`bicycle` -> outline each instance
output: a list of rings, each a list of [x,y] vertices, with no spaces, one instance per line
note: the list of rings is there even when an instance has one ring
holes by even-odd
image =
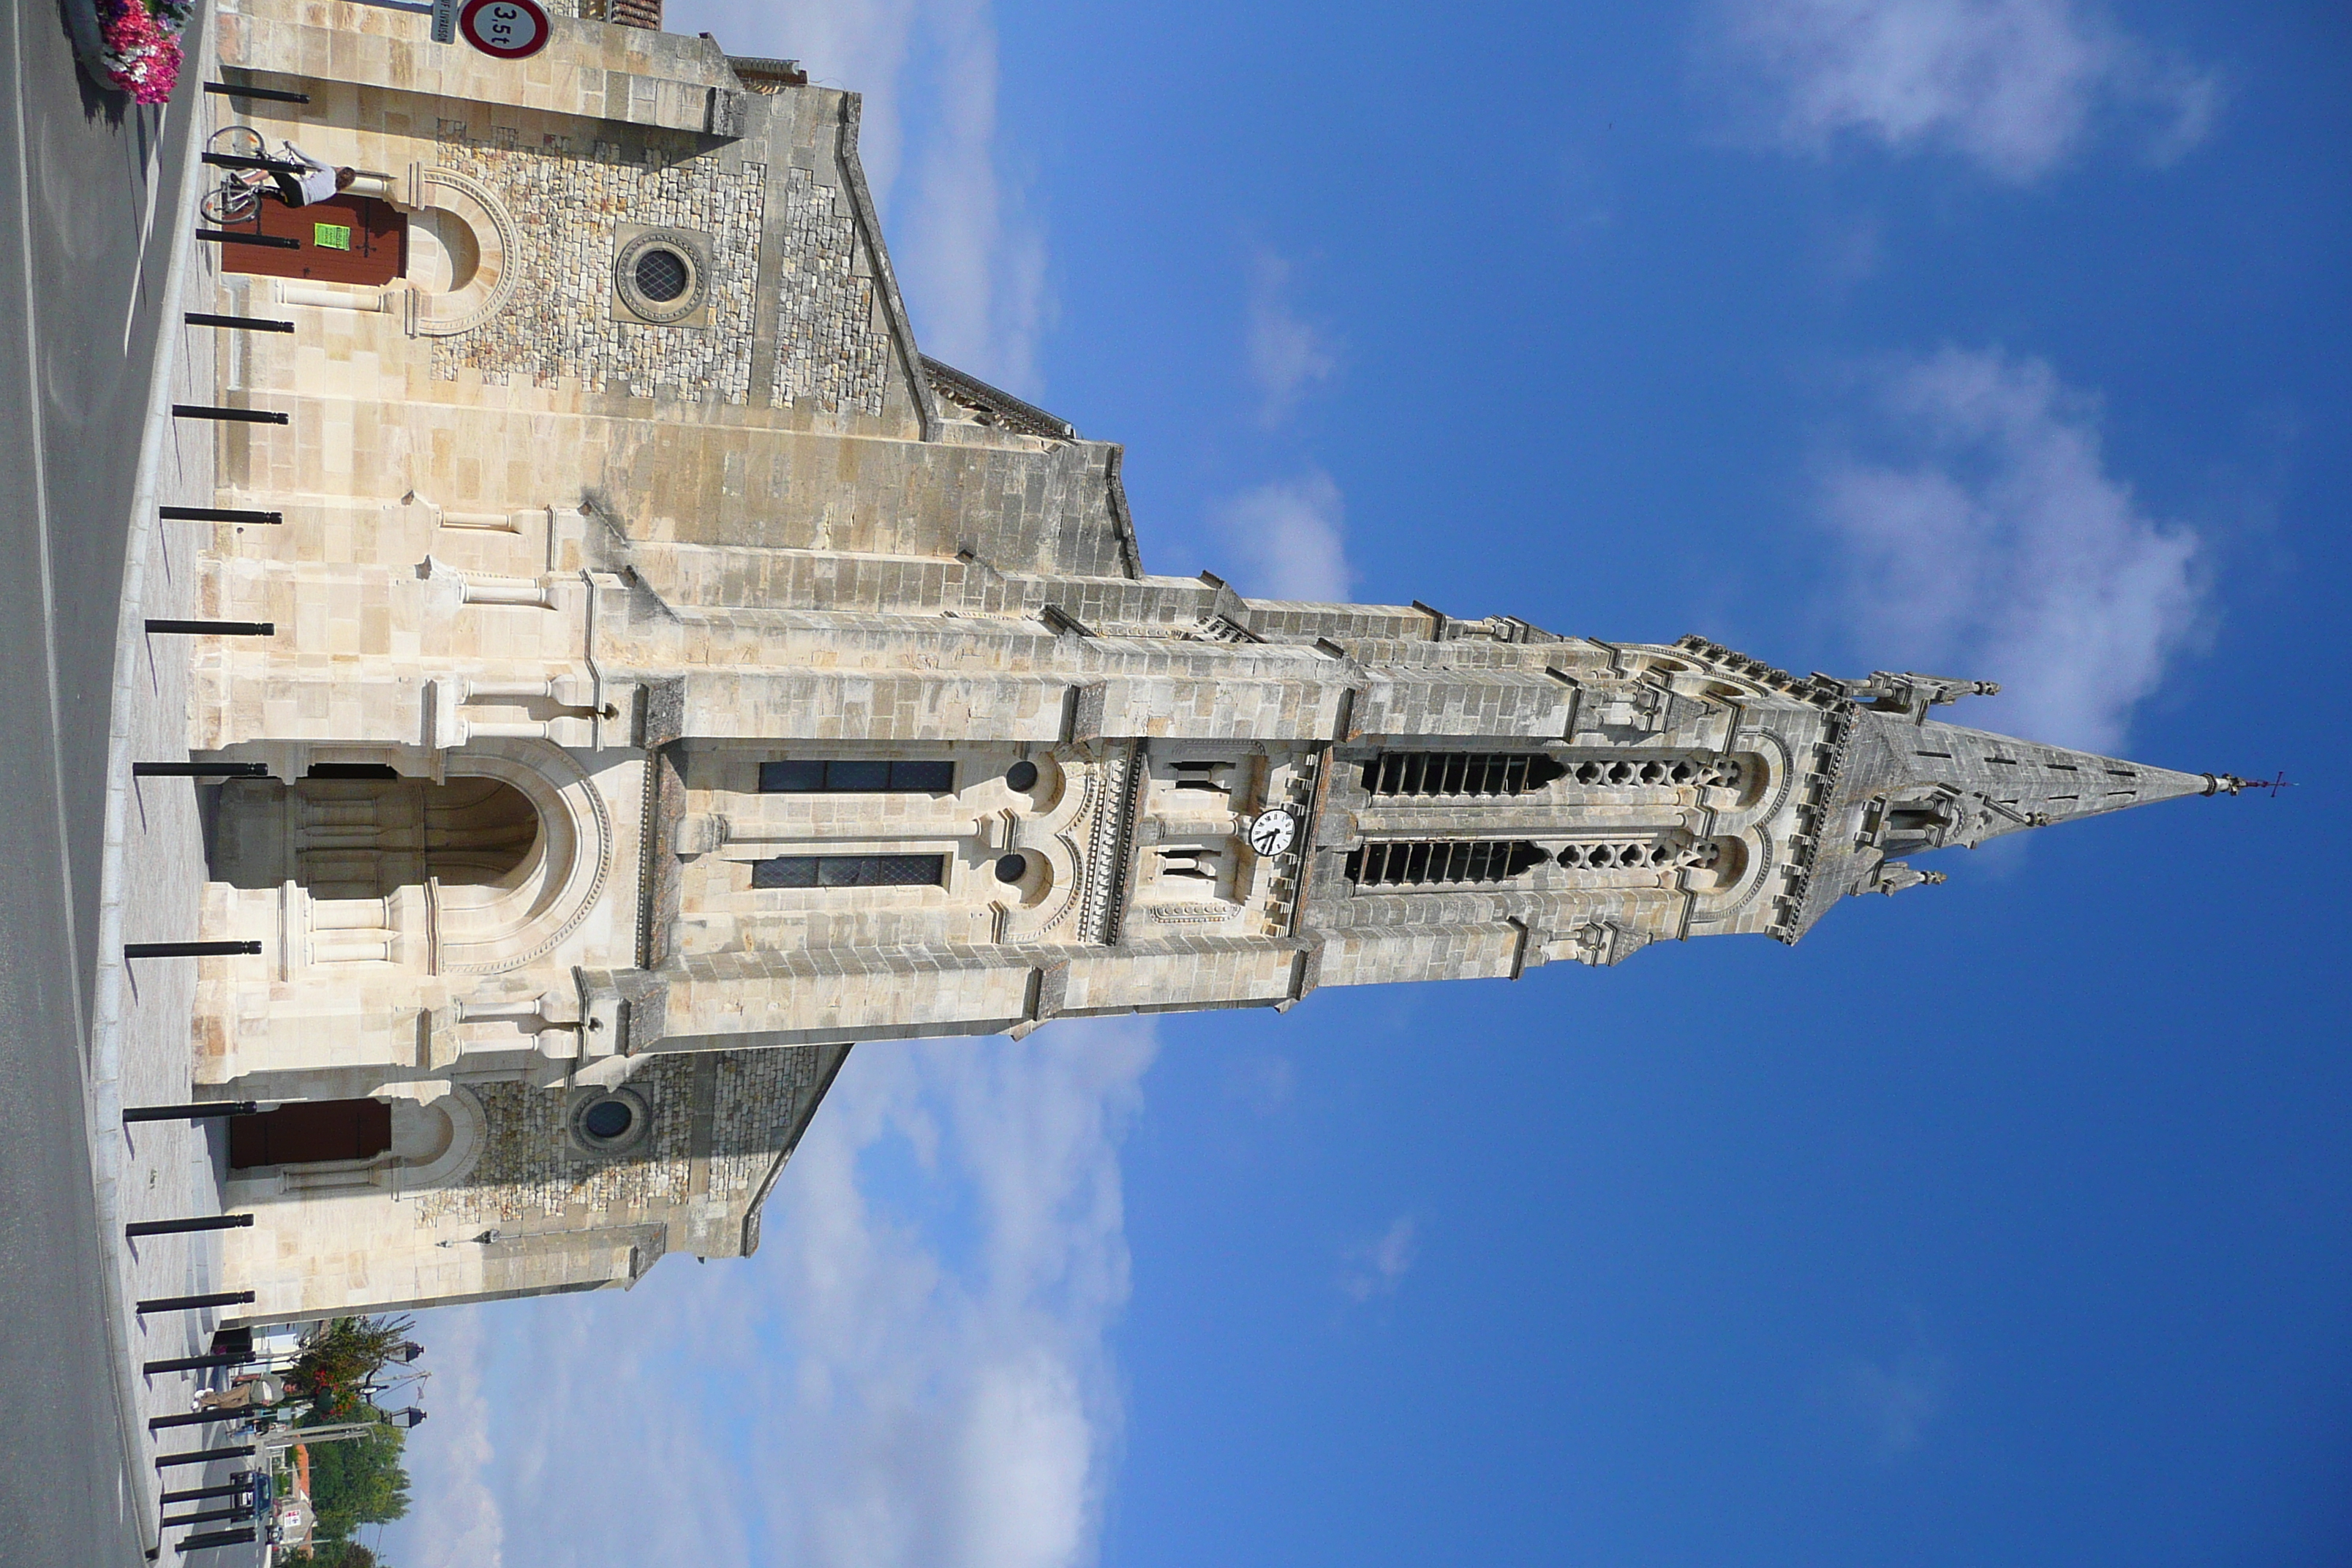
[[[205,219],[215,228],[248,220],[257,214],[263,193],[273,186],[269,172],[258,169],[232,169],[226,174],[220,184],[204,197],[199,208]],[[215,131],[207,140],[206,152],[235,157],[257,158],[266,156],[266,142],[259,133],[249,127],[233,124]]]

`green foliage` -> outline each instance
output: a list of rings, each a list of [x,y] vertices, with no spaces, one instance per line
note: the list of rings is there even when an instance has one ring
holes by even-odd
[[[345,1542],[323,1547],[306,1553],[296,1553],[286,1559],[289,1563],[312,1568],[390,1568],[370,1548],[354,1542]]]
[[[363,1437],[308,1445],[315,1522],[310,1555],[292,1559],[325,1568],[381,1568],[373,1552],[350,1539],[362,1525],[386,1523],[404,1516],[411,1503],[403,1457],[404,1434],[383,1425]],[[404,1316],[336,1318],[316,1326],[307,1335],[287,1378],[296,1403],[290,1413],[296,1428],[356,1421],[382,1422],[383,1413],[368,1403],[361,1389],[398,1353],[415,1321]]]
[[[316,1515],[312,1550],[315,1562],[338,1564],[347,1558],[352,1535],[363,1524],[390,1522],[405,1515],[410,1505],[407,1477],[402,1459],[404,1434],[385,1426],[360,1439],[309,1445],[312,1502]],[[362,1406],[340,1419],[370,1419],[379,1415],[372,1407]]]
[[[288,1378],[297,1392],[311,1400],[314,1409],[322,1415],[356,1402],[358,1388],[397,1352],[414,1325],[413,1317],[398,1316],[334,1318],[313,1328],[306,1336]]]

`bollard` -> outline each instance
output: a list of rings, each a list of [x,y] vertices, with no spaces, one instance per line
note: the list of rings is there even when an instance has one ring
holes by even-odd
[[[125,1226],[126,1236],[130,1237],[249,1227],[254,1225],[254,1215],[247,1213],[156,1221],[134,1222]]]
[[[164,521],[190,521],[259,524],[282,524],[284,520],[281,511],[256,510],[163,506],[159,508],[159,516]]]
[[[275,635],[274,622],[258,622],[149,618],[144,621],[144,630],[149,634],[170,634],[268,637]]]
[[[150,1417],[148,1425],[151,1432],[183,1426],[214,1424],[232,1424],[252,1418],[254,1412],[236,1410],[223,1411],[204,1410]]]
[[[264,157],[206,152],[202,156],[202,162],[208,165],[235,169],[257,169],[299,175],[309,172],[308,165]]]
[[[207,405],[171,405],[173,417],[248,423],[288,424],[290,416],[285,412]]]
[[[187,1501],[197,1501],[218,1498],[242,1496],[254,1490],[254,1482],[249,1479],[186,1489],[163,1491],[158,1500],[161,1505],[166,1506]]]
[[[203,1370],[247,1364],[255,1359],[249,1352],[219,1352],[202,1355],[163,1359],[144,1363],[143,1373],[150,1376],[171,1373]]]
[[[134,777],[180,777],[267,778],[271,776],[267,763],[240,762],[142,762],[133,763],[131,772]]]
[[[211,1307],[250,1303],[255,1300],[255,1291],[247,1290],[226,1291],[142,1300],[137,1304],[136,1310],[139,1314],[156,1312],[199,1310]]]
[[[192,311],[184,314],[186,324],[226,329],[291,333],[295,329],[294,321],[284,320],[246,317]]]
[[[286,90],[246,86],[226,82],[205,81],[203,85],[205,92],[226,96],[243,97],[278,102],[306,104],[311,101],[307,94]]]
[[[193,1104],[131,1108],[124,1110],[121,1119],[125,1123],[215,1118],[252,1114],[258,1111],[258,1101],[237,1101],[204,1102]]]
[[[221,244],[244,244],[268,247],[299,249],[299,242],[296,237],[274,236],[236,231],[200,228],[194,231],[194,237],[200,240]]]
[[[160,1521],[161,1526],[167,1528],[247,1519],[252,1517],[252,1510],[249,1506],[223,1508],[201,1511],[175,1518],[164,1518]]]
[[[154,1463],[159,1469],[178,1466],[211,1462],[215,1460],[250,1457],[256,1452],[256,1445],[247,1444],[210,1449],[194,1450],[174,1455],[159,1456]]]
[[[258,954],[263,951],[260,941],[226,940],[130,943],[123,944],[122,952],[125,959],[247,955]]]
[[[178,1542],[176,1550],[183,1554],[194,1552],[231,1545],[254,1543],[257,1532],[251,1528],[195,1534]]]

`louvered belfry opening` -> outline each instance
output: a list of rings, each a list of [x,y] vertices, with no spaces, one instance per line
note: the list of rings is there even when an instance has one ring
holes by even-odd
[[[1363,765],[1362,784],[1369,795],[1394,796],[1516,795],[1542,789],[1566,773],[1566,768],[1547,755],[1533,752],[1398,752],[1387,753]]]
[[[1369,844],[1350,853],[1346,868],[1350,880],[1360,886],[1395,886],[1496,883],[1515,879],[1550,858],[1544,849],[1532,842],[1511,840],[1444,840],[1437,841],[1386,841]]]

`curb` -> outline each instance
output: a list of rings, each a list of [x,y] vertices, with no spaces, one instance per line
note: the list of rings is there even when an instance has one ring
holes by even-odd
[[[107,1339],[118,1369],[113,1389],[126,1472],[145,1552],[152,1561],[163,1551],[161,1506],[147,1467],[148,1449],[130,1332],[129,1254],[118,1196],[123,1138],[120,1083],[124,961],[121,956],[126,826],[130,794],[129,716],[136,664],[132,650],[143,645],[142,599],[158,521],[155,494],[163,451],[171,436],[171,385],[184,329],[180,318],[195,247],[184,228],[201,190],[206,72],[192,72],[187,153],[177,204],[171,211],[172,239],[140,456],[132,493],[116,637],[117,656],[111,688],[97,945],[99,961],[93,991],[89,1084],[85,1100],[100,1242],[110,1260],[100,1275],[108,1312]],[[202,12],[200,39],[208,47],[214,19],[209,5]]]

